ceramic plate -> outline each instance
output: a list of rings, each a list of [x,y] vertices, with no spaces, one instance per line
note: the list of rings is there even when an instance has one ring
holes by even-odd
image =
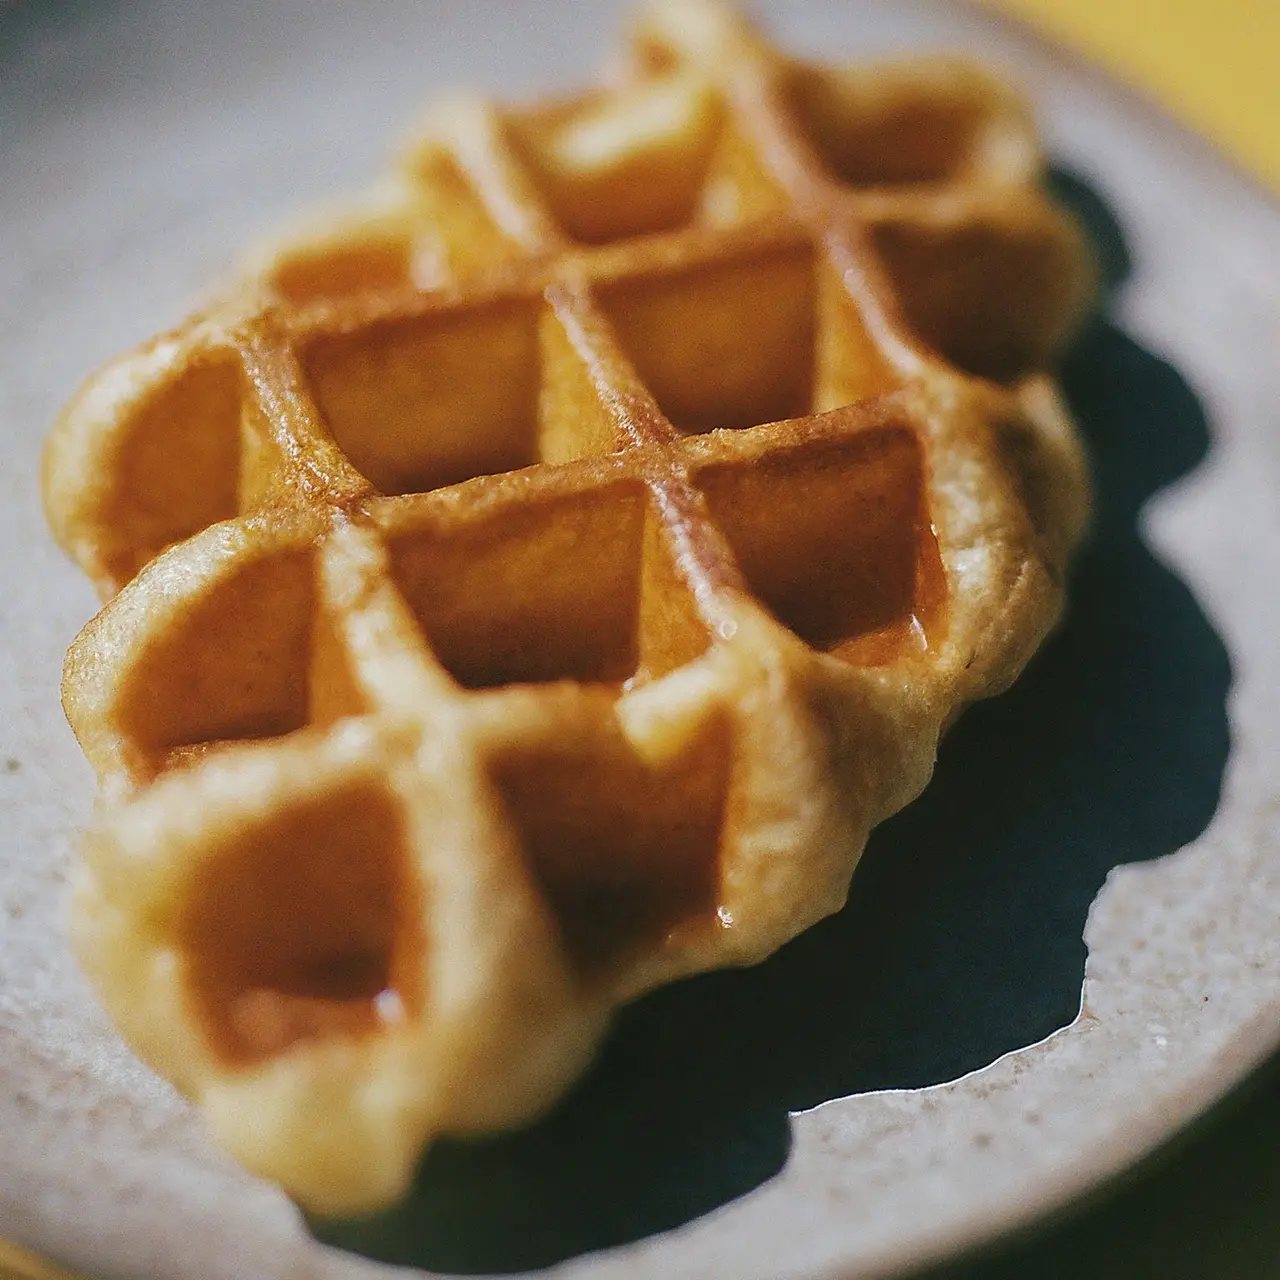
[[[1092,448],[1099,498],[1093,540],[1078,565],[1071,618],[1012,694],[973,710],[949,738],[927,796],[878,833],[856,876],[850,906],[754,971],[707,977],[657,994],[624,1013],[596,1071],[547,1122],[521,1135],[433,1150],[405,1209],[365,1223],[308,1223],[274,1188],[252,1182],[210,1147],[187,1106],[132,1059],[92,1004],[61,941],[67,851],[89,818],[93,784],[57,708],[58,667],[67,641],[96,608],[87,584],[49,541],[38,502],[39,443],[56,410],[89,368],[180,318],[255,238],[310,206],[368,183],[418,105],[447,85],[473,84],[517,99],[584,83],[616,36],[621,6],[579,0],[497,4],[257,0],[33,0],[0,8],[0,626],[5,660],[0,682],[0,1232],[99,1277],[379,1277],[392,1262],[438,1271],[522,1271],[553,1264],[564,1277],[881,1277],[1029,1220],[1118,1171],[1224,1092],[1280,1040],[1280,573],[1280,213],[1227,165],[1122,90],[974,9],[919,3],[776,3],[768,23],[787,47],[833,60],[891,49],[965,48],[1022,79],[1041,107],[1065,196],[1091,225],[1113,289],[1065,366],[1064,384]]]

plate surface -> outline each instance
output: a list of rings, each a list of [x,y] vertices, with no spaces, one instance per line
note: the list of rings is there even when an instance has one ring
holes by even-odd
[[[276,1190],[250,1181],[210,1147],[185,1104],[132,1060],[93,1005],[60,940],[67,852],[89,817],[93,782],[57,709],[60,655],[96,603],[46,534],[37,493],[42,434],[78,380],[97,363],[179,319],[254,240],[290,216],[368,183],[419,103],[447,86],[476,85],[516,99],[585,83],[616,37],[624,6],[583,1],[494,5],[224,0],[87,0],[0,10],[0,494],[0,636],[0,818],[0,1232],[99,1277],[391,1276],[361,1254],[450,1271],[519,1270],[555,1262],[570,1277],[887,1275],[1023,1222],[1123,1167],[1225,1091],[1280,1040],[1280,577],[1280,212],[1211,152],[1093,73],[965,7],[827,0],[773,5],[768,24],[785,47],[833,61],[891,49],[964,48],[1023,80],[1040,105],[1065,192],[1095,228],[1116,292],[1071,357],[1063,380],[1095,454],[1100,511],[1067,626],[1011,695],[970,712],[947,743],[927,797],[879,833],[856,878],[850,907],[751,973],[712,976],[651,997],[624,1016],[598,1070],[555,1117],[529,1134],[478,1147],[441,1148],[426,1164],[409,1211],[373,1223],[308,1226]]]

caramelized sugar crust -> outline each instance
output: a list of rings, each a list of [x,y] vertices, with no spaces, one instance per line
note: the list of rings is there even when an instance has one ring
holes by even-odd
[[[1088,501],[1080,449],[1044,369],[1088,298],[1092,275],[1076,231],[1039,193],[1040,150],[1017,96],[973,68],[944,61],[834,70],[792,62],[714,4],[653,5],[640,16],[619,83],[531,110],[454,102],[423,124],[384,192],[362,209],[282,242],[221,303],[95,375],[63,415],[46,450],[45,495],[52,527],[108,601],[70,649],[63,684],[67,714],[102,783],[101,809],[76,870],[73,939],[85,969],[135,1049],[200,1103],[216,1138],[317,1211],[365,1211],[400,1196],[431,1137],[518,1125],[548,1106],[584,1068],[615,1005],[650,987],[710,967],[752,963],[841,904],[870,827],[913,798],[929,778],[939,734],[967,703],[1008,686],[1055,620]]]

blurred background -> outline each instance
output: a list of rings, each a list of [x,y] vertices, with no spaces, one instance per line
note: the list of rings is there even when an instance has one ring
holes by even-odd
[[[1109,67],[1115,73],[1164,102],[1188,124],[1220,144],[1273,189],[1280,192],[1280,4],[1275,0],[985,0],[987,7],[1021,18]]]

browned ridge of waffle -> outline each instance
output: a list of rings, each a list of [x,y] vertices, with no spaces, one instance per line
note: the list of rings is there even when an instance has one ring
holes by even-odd
[[[730,13],[706,3],[647,8],[613,86],[530,111],[454,102],[430,118],[387,186],[363,207],[274,249],[226,300],[96,375],[66,412],[47,446],[46,501],[55,532],[110,601],[71,647],[63,687],[68,716],[102,783],[102,804],[75,874],[73,942],[118,1027],[142,1056],[199,1102],[217,1139],[318,1211],[366,1210],[400,1196],[430,1138],[522,1124],[553,1102],[586,1065],[617,1003],[696,970],[754,962],[841,904],[869,830],[925,786],[941,731],[971,701],[1008,686],[1055,620],[1088,502],[1080,449],[1044,368],[1087,302],[1092,276],[1076,230],[1039,193],[1040,152],[1025,109],[1006,87],[944,59],[834,72],[784,59]]]

